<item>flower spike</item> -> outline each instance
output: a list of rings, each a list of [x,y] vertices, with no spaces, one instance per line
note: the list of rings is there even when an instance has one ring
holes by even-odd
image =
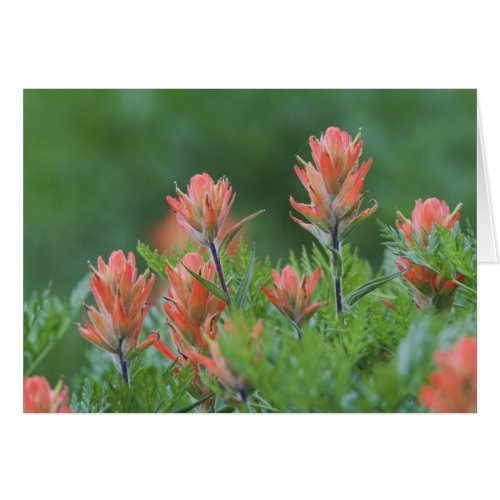
[[[460,219],[460,204],[450,213],[447,203],[434,198],[428,198],[424,203],[421,199],[417,200],[416,205],[411,215],[411,219],[407,219],[401,212],[397,211],[396,227],[404,234],[408,248],[413,249],[414,241],[425,249],[428,245],[428,238],[434,225],[443,227],[451,231]],[[412,287],[417,304],[421,307],[434,305],[440,310],[448,309],[454,301],[456,290],[458,286],[455,282],[445,279],[442,275],[427,268],[414,263],[405,258],[401,257],[394,262],[400,271],[407,269],[409,270],[402,276]],[[464,277],[457,273],[456,280],[461,281]],[[416,234],[416,240],[412,236]]]
[[[215,274],[215,265],[211,262],[205,263],[201,255],[195,252],[186,254],[176,268],[167,266],[166,272],[170,282],[170,286],[165,297],[164,310],[167,316],[167,324],[169,325],[171,338],[178,351],[178,356],[161,339],[154,343],[155,348],[165,357],[170,360],[178,359],[180,364],[192,363],[195,373],[195,379],[198,369],[196,363],[191,355],[192,352],[201,352],[207,348],[207,343],[217,332],[216,324],[221,315],[227,303],[211,293],[197,280],[188,272],[187,268],[192,270],[208,281],[212,281]]]
[[[362,191],[365,177],[373,164],[371,158],[359,165],[363,142],[359,132],[353,141],[347,132],[331,126],[319,139],[311,135],[309,142],[314,165],[297,156],[298,161],[302,166],[302,170],[297,164],[294,168],[300,180],[308,192],[310,199],[310,204],[298,203],[290,196],[290,202],[293,208],[300,213],[313,225],[320,231],[331,235],[335,234],[339,242],[351,231],[351,226],[355,226],[375,212],[377,208],[376,202],[369,208],[358,214],[364,195]],[[298,219],[292,217],[294,221],[305,227]],[[311,233],[316,234],[306,227]],[[322,243],[324,238],[319,238]]]
[[[134,254],[130,251],[126,258],[122,250],[112,252],[107,265],[99,256],[97,269],[89,265],[92,275],[90,288],[98,307],[84,305],[89,321],[84,316],[83,325],[78,325],[79,332],[86,339],[111,353],[122,374],[124,381],[128,383],[128,360],[141,352],[158,339],[158,332],[153,333],[137,348],[138,340],[144,321],[149,309],[148,298],[154,282],[154,275],[148,279],[149,269],[138,278]]]
[[[270,290],[261,285],[262,290],[272,303],[279,311],[290,319],[295,325],[299,326],[312,316],[313,313],[322,306],[326,304],[324,301],[315,303],[311,303],[313,294],[321,275],[321,269],[318,267],[310,277],[306,275],[300,280],[296,271],[289,264],[282,270],[281,275],[275,270],[272,270],[273,284]]]

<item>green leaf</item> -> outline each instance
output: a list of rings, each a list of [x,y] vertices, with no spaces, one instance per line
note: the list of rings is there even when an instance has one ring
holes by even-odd
[[[182,264],[185,269],[211,293],[220,299],[227,303],[227,298],[223,290],[218,287],[213,283],[207,280],[183,264]]]
[[[405,273],[407,271],[406,269],[401,271],[372,280],[362,285],[358,288],[346,296],[344,301],[346,305],[351,306],[363,297],[386,283]]]
[[[210,394],[203,398],[199,400],[198,400],[191,404],[183,407],[177,410],[176,409],[176,413],[185,413],[189,412],[197,407],[214,396],[214,393],[210,393]]]
[[[219,245],[219,255],[222,256],[225,252],[236,235],[243,226],[245,224],[251,220],[265,212],[266,210],[262,209],[248,216],[233,226],[227,231]]]
[[[235,296],[233,303],[237,308],[241,308],[248,293],[249,287],[254,273],[255,253],[255,244],[254,242],[250,258],[249,263],[245,273]]]
[[[161,254],[156,250],[152,250],[147,244],[138,241],[137,246],[137,251],[141,256],[144,260],[149,268],[157,274],[162,277],[166,280],[168,280],[166,273],[166,266],[169,265],[169,261],[165,252]]]
[[[49,287],[40,295],[35,293],[29,301],[24,304],[24,350],[25,372],[27,376],[32,375],[34,371],[66,333],[74,320],[89,292],[90,275],[86,275],[76,286],[72,292],[68,301],[61,301],[58,297],[50,295]]]

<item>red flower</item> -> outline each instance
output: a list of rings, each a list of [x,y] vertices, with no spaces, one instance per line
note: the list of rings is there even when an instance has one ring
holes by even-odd
[[[417,200],[416,205],[411,215],[411,219],[406,219],[400,211],[397,211],[397,216],[396,227],[405,234],[408,245],[412,248],[412,233],[414,230],[420,240],[422,245],[427,246],[428,242],[428,236],[431,232],[434,225],[441,226],[451,230],[460,219],[460,213],[461,203],[450,213],[449,207],[445,201],[440,201],[436,198],[429,198],[423,203],[421,199]]]
[[[476,339],[472,337],[462,337],[448,352],[437,351],[434,356],[438,369],[429,375],[429,384],[422,387],[420,391],[420,403],[433,411],[444,413],[455,413],[476,412],[477,406],[477,346]]]
[[[206,340],[204,334],[211,335],[226,303],[212,294],[186,270],[188,268],[207,280],[212,281],[215,274],[215,265],[211,262],[205,263],[200,254],[196,253],[188,253],[183,258],[180,264],[175,268],[167,267],[166,271],[170,282],[170,287],[165,298],[164,309],[169,320],[171,337],[179,351],[183,356],[187,357],[189,352],[195,349],[202,350],[206,345]],[[160,352],[170,359],[175,359],[175,355],[163,342],[159,341],[155,345]]]
[[[451,231],[461,216],[459,212],[461,203],[451,213],[445,201],[440,201],[434,197],[423,202],[419,198],[412,213],[411,219],[406,219],[398,210],[397,215],[396,227],[404,233],[409,248],[413,249],[412,233],[417,236],[416,242],[424,248],[428,246],[428,237],[434,225],[444,227]],[[446,279],[441,275],[423,266],[418,265],[404,258],[398,258],[395,263],[399,270],[409,269],[402,277],[413,286],[415,298],[419,306],[434,304],[438,309],[446,309],[453,303],[455,292],[458,285],[452,281]],[[461,281],[464,277],[458,273],[456,280]]]
[[[201,244],[206,245],[216,239],[224,221],[228,214],[235,198],[227,178],[221,178],[216,184],[208,173],[193,175],[187,189],[187,196],[176,186],[178,200],[167,195],[167,201],[176,213],[178,222],[188,230],[193,238]]]
[[[227,178],[223,177],[215,183],[208,173],[204,173],[192,176],[186,195],[176,186],[177,199],[167,195],[167,201],[175,212],[178,222],[186,228],[194,240],[202,245],[210,247],[215,241],[221,242],[224,235],[238,229],[246,222],[260,213],[255,213],[229,228],[222,230],[225,221],[234,202],[235,196]]]
[[[359,167],[359,160],[362,150],[362,140],[359,133],[353,141],[350,135],[346,132],[334,127],[329,127],[319,140],[312,135],[309,140],[316,169],[312,164],[297,157],[304,168],[294,167],[299,178],[308,192],[310,199],[310,204],[297,203],[294,198],[290,197],[291,206],[308,219],[310,224],[304,222],[292,216],[292,219],[315,236],[323,243],[329,246],[332,244],[332,234],[339,241],[346,237],[357,225],[373,213],[377,208],[377,203],[373,201],[373,206],[358,214],[359,209],[364,196],[362,192],[365,177],[371,167],[372,159],[370,158]]]
[[[326,304],[324,301],[311,304],[313,293],[321,275],[321,269],[318,267],[310,277],[306,275],[300,280],[296,271],[288,264],[282,271],[281,275],[274,269],[272,273],[273,279],[273,285],[269,290],[262,286],[262,290],[277,309],[292,320],[295,324],[299,325],[305,321],[320,307]]]
[[[93,274],[90,287],[98,308],[85,306],[90,319],[90,323],[83,317],[84,326],[79,325],[79,330],[82,336],[91,342],[116,355],[135,355],[154,343],[158,338],[157,331],[151,335],[137,348],[138,338],[149,308],[147,300],[154,282],[154,274],[148,281],[149,269],[137,279],[137,271],[134,254],[129,251],[127,259],[121,250],[112,252],[107,265],[100,256],[98,260],[98,269],[89,266]]]
[[[234,371],[222,354],[216,336],[215,339],[209,338],[207,339],[209,347],[210,355],[209,357],[193,351],[189,355],[192,360],[204,366],[208,371],[214,375],[225,385],[229,388],[238,392],[244,401],[246,398],[246,392],[250,387],[243,376]],[[241,335],[248,339],[248,344],[254,344],[259,338],[262,331],[262,321],[258,320],[251,330],[247,327],[240,329],[236,328],[229,319],[224,325],[225,331],[233,335]],[[260,361],[257,358],[256,362]]]
[[[41,376],[34,376],[24,378],[24,413],[71,413],[72,411],[68,404],[68,387],[59,382],[54,390],[51,389],[47,380]]]

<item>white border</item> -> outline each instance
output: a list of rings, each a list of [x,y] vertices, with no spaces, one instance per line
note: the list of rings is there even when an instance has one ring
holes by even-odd
[[[34,417],[20,414],[22,255],[22,87],[318,87],[335,88],[406,87],[479,88],[493,209],[500,179],[498,147],[500,105],[497,61],[498,31],[496,14],[482,3],[421,1],[413,4],[401,2],[277,2],[256,0],[240,5],[233,1],[148,2],[113,1],[45,2],[12,2],[0,13],[2,58],[1,128],[2,146],[1,184],[2,244],[2,353],[0,373],[3,414],[1,445],[3,498],[150,498],[154,496],[214,498],[444,498],[498,498],[497,461],[489,457],[500,448],[498,370],[500,343],[497,318],[499,266],[480,266],[479,349],[479,414],[475,416],[356,415],[226,416],[217,417],[117,415],[113,416]]]

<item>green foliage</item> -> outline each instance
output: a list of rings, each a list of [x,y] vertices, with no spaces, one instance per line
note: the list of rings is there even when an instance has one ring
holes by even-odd
[[[188,390],[192,384],[193,373],[190,367],[179,368],[175,363],[169,364],[165,363],[160,367],[152,365],[145,366],[141,358],[134,362],[131,372],[130,385],[124,384],[118,371],[109,360],[109,355],[106,360],[100,356],[93,359],[99,364],[99,368],[90,370],[88,374],[80,379],[78,389],[74,392],[71,403],[72,408],[78,412],[138,413],[183,412],[196,410],[203,401],[195,400],[189,395]]]
[[[234,306],[238,308],[241,308],[247,296],[251,281],[253,277],[254,272],[255,256],[255,242],[252,247],[252,252],[244,275],[241,280],[233,302]]]
[[[166,269],[167,265],[169,265],[169,260],[167,256],[166,252],[160,253],[156,250],[151,249],[149,245],[138,241],[137,244],[137,251],[145,261],[147,265],[153,272],[167,280]]]
[[[41,293],[34,292],[29,300],[24,305],[23,323],[24,327],[24,374],[30,376],[47,355],[62,338],[75,318],[89,292],[90,275],[86,275],[76,286],[72,292],[67,302],[63,301],[50,293],[50,285]]]
[[[457,300],[446,314],[416,306],[411,292],[393,266],[396,256],[410,257],[409,250],[403,250],[399,234],[384,227],[385,234],[391,237],[381,270],[375,275],[369,263],[347,244],[342,246],[343,284],[347,307],[342,317],[336,314],[330,252],[315,244],[289,256],[289,263],[302,277],[320,267],[322,274],[311,302],[326,301],[325,305],[300,327],[301,340],[297,339],[298,327],[273,306],[260,289],[272,285],[272,268],[282,269],[283,264],[273,265],[268,257],[259,258],[254,245],[240,244],[235,254],[222,256],[222,265],[233,293],[233,307],[225,309],[220,324],[218,343],[228,369],[243,380],[245,391],[229,389],[212,374],[200,367],[197,380],[190,364],[168,361],[151,348],[132,363],[129,386],[124,384],[108,353],[94,347],[88,349],[88,364],[76,378],[69,380],[72,409],[79,412],[418,412],[426,410],[419,403],[419,391],[434,367],[433,354],[437,349],[447,349],[463,335],[475,335],[475,296],[463,290],[463,300]],[[67,304],[50,295],[49,291],[34,295],[25,306],[25,362],[27,367],[36,366],[37,360],[58,339],[81,302],[89,281],[78,285]],[[475,245],[472,234],[464,235],[456,229],[454,242],[437,230],[429,236],[434,251],[447,261],[440,269],[451,277],[461,272],[471,286],[475,285]],[[167,265],[177,265],[185,252],[177,251],[169,258],[140,243],[138,249],[150,268],[158,273]],[[171,342],[165,316],[160,304],[152,306],[144,327],[145,332],[159,330],[161,338],[176,352]],[[414,259],[429,259],[430,266],[438,266],[436,257],[415,252]],[[264,327],[258,339],[252,337],[253,327],[259,319]],[[233,327],[228,330],[222,326],[228,318]]]
[[[186,248],[182,250],[176,247],[173,252],[169,257],[165,251],[161,253],[156,249],[152,249],[148,244],[138,241],[137,244],[137,251],[141,256],[151,271],[155,273],[159,276],[168,281],[166,270],[167,266],[173,267],[177,265],[185,254],[196,250],[193,243],[190,241],[186,244]]]
[[[317,412],[338,411],[342,410],[342,399],[347,392],[349,385],[349,372],[347,362],[343,354],[337,351],[333,345],[313,331],[309,330],[304,333],[300,342],[296,340],[292,326],[282,320],[279,327],[265,326],[262,336],[262,343],[265,352],[260,361],[256,363],[259,358],[258,345],[253,349],[245,349],[241,339],[236,335],[225,335],[221,341],[223,354],[230,362],[232,367],[244,376],[256,390],[259,397],[265,401],[270,410],[284,412]],[[262,410],[257,399],[256,411]]]
[[[318,264],[324,273],[315,294],[315,300],[329,299],[329,305],[320,309],[302,329],[302,340],[297,342],[293,326],[269,303],[247,310],[243,315],[234,310],[231,315],[233,323],[244,322],[251,325],[258,318],[263,318],[264,328],[261,339],[262,357],[258,364],[258,347],[249,350],[245,339],[234,335],[222,335],[220,342],[224,356],[234,371],[244,375],[254,389],[254,394],[249,403],[250,411],[315,412],[396,412],[423,411],[418,402],[418,391],[433,367],[432,356],[436,349],[446,349],[462,335],[475,335],[475,317],[474,304],[452,308],[448,315],[439,314],[432,309],[423,311],[417,308],[409,291],[398,278],[401,271],[373,280],[370,268],[346,245],[342,252],[346,270],[344,274],[344,289],[357,291],[370,288],[363,301],[351,304],[344,317],[345,322],[336,317],[328,257],[314,244],[311,251],[303,250],[299,259],[291,253],[290,262],[300,273],[312,273]],[[263,270],[256,273],[265,285],[270,283],[270,272],[258,258],[255,265]],[[245,266],[247,249],[242,245],[234,259],[236,263],[241,259]],[[390,263],[395,258],[388,256],[385,271],[394,271]],[[232,272],[239,272],[236,265]]]

